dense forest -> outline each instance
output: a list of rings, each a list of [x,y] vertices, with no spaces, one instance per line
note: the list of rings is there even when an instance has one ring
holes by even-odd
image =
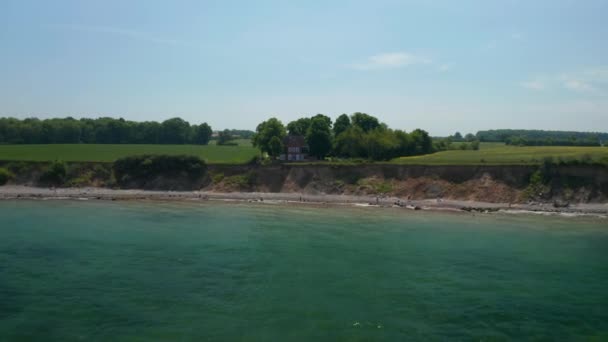
[[[428,154],[434,151],[432,139],[426,131],[420,129],[416,129],[409,133],[401,130],[393,130],[373,116],[358,112],[349,116],[345,114],[340,115],[334,123],[329,117],[322,114],[318,114],[312,117],[305,117],[291,122],[284,126],[282,122],[275,118],[270,119],[259,124],[253,139],[253,144],[272,157],[278,157],[284,150],[283,139],[288,135],[304,136],[309,148],[310,155],[322,160],[328,156],[340,158],[355,158],[375,160],[389,160],[395,157]]]
[[[136,122],[122,119],[106,118],[89,119],[85,118],[79,120],[69,117],[40,120],[36,118],[30,118],[22,120],[11,118],[0,118],[0,144],[63,144],[80,143],[103,144],[196,144],[207,145],[212,135],[212,129],[208,124],[192,125],[181,118],[171,118],[160,123],[152,121]]]
[[[507,144],[521,146],[596,146],[605,145],[608,140],[608,133],[590,132],[558,131],[530,130],[523,130],[502,129],[498,130],[493,130],[479,131],[476,136],[481,142],[503,142]]]

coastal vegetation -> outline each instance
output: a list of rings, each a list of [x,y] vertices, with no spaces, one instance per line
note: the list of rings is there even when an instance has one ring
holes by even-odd
[[[197,157],[184,155],[139,155],[118,159],[113,164],[114,176],[117,184],[123,186],[144,188],[148,182],[152,182],[160,178],[177,179],[181,177],[185,177],[191,180],[196,180],[204,175],[207,167],[204,161]]]
[[[199,158],[191,156],[140,155],[120,159],[113,163],[69,162],[0,162],[1,174],[8,174],[8,184],[44,187],[90,187],[120,189],[226,192],[248,192],[388,196],[417,199],[434,199],[439,198],[506,203],[524,203],[528,201],[565,203],[569,201],[582,203],[604,201],[608,195],[607,166],[593,163],[571,162],[548,158],[535,165],[407,165],[392,163],[364,163],[358,164],[324,163],[302,164],[298,163],[233,165],[207,164]]]
[[[45,169],[40,177],[40,181],[42,184],[55,185],[63,185],[66,179],[67,173],[68,168],[65,162],[59,161],[54,161]]]
[[[12,177],[13,176],[12,173],[5,168],[0,168],[0,185],[3,185],[7,183]]]

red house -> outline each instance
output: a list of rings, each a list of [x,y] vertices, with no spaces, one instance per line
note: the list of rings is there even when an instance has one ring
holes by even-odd
[[[284,153],[280,155],[279,159],[283,161],[304,161],[308,159],[309,148],[303,136],[295,135],[289,135],[285,137],[283,142],[285,147]]]

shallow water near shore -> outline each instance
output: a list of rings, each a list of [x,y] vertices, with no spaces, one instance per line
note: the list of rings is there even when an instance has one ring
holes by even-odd
[[[291,340],[433,340],[578,339],[608,339],[608,220],[599,218],[547,217],[523,215],[483,215],[419,212],[377,208],[305,207],[265,204],[253,204],[72,201],[0,201],[0,340],[30,339],[43,340],[251,340],[258,341]]]

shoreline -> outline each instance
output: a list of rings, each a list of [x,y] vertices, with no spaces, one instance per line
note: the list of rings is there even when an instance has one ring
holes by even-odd
[[[608,203],[585,203],[556,208],[551,203],[520,204],[498,203],[444,199],[436,200],[425,199],[421,200],[406,200],[401,198],[385,196],[330,195],[324,194],[282,193],[241,192],[230,192],[226,193],[202,191],[167,191],[111,189],[90,187],[82,188],[44,188],[8,185],[10,186],[0,186],[0,200],[47,200],[51,199],[82,200],[135,201],[141,200],[164,201],[205,201],[277,203],[284,203],[294,205],[346,205],[350,206],[391,207],[409,210],[428,210],[485,213],[496,212],[553,214],[586,215],[608,215]]]

